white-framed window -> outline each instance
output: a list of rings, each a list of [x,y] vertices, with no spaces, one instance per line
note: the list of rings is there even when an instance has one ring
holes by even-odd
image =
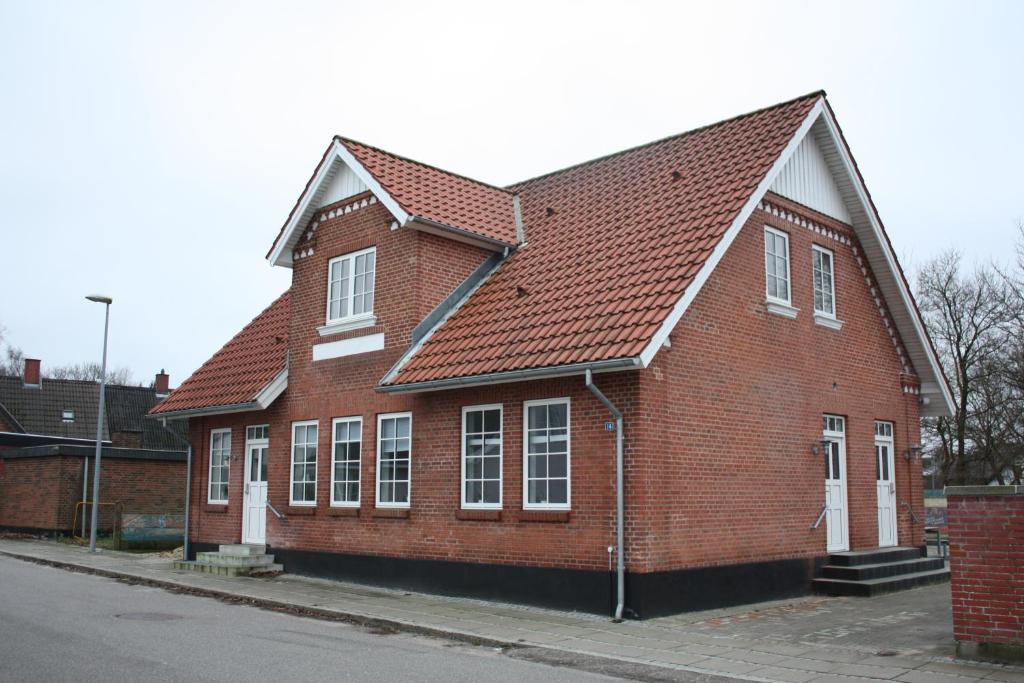
[[[570,453],[571,449],[570,398],[524,401],[524,482],[523,508],[560,509],[569,509],[571,497],[570,484]]]
[[[318,420],[293,422],[292,429],[291,469],[290,504],[315,506],[316,501],[317,460],[318,442]]]
[[[410,506],[411,468],[411,431],[412,413],[378,414],[377,429],[377,464],[376,469],[377,507],[386,507],[405,508]]]
[[[331,494],[331,506],[358,507],[360,503],[360,477],[362,422],[362,417],[334,418],[332,425],[333,436]]]
[[[228,504],[228,488],[231,447],[231,428],[222,428],[211,430],[210,443],[210,463],[208,497],[208,502],[212,504]]]
[[[836,314],[835,308],[834,257],[833,252],[817,245],[812,245],[812,254],[814,309],[816,314],[834,318]]]
[[[264,442],[269,440],[269,425],[256,425],[247,427],[246,438],[247,442]]]
[[[462,415],[462,508],[489,508],[500,509],[502,505],[502,470],[503,438],[502,421],[503,413],[501,404],[463,407]]]
[[[765,226],[765,237],[766,295],[769,301],[780,303],[790,306],[791,302],[789,243],[788,235],[781,231]]]
[[[885,421],[875,421],[876,480],[888,482],[893,480],[895,473],[890,471],[889,455],[893,448],[893,423]]]
[[[74,423],[75,419],[75,415],[74,411],[70,410],[63,410],[62,413],[62,423]]]
[[[329,262],[328,271],[327,324],[370,317],[373,313],[375,264],[376,248],[370,248],[333,258]]]

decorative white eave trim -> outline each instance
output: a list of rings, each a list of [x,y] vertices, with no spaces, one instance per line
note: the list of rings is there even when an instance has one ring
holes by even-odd
[[[345,165],[388,210],[395,220],[392,229],[398,227],[408,227],[437,234],[494,251],[500,251],[515,247],[516,245],[475,233],[458,227],[440,223],[424,217],[410,214],[384,189],[373,175],[357,160],[340,139],[336,137],[315,171],[312,179],[303,193],[267,258],[271,265],[287,267],[292,266],[292,251],[300,236],[320,207],[316,205],[318,199],[337,171],[337,165]]]
[[[254,400],[256,404],[260,406],[260,409],[265,409],[271,405],[287,388],[288,380],[288,368],[287,364],[256,396]]]
[[[954,414],[953,398],[918,311],[899,268],[890,244],[882,229],[881,223],[830,110],[822,96],[817,101],[794,135],[739,213],[708,259],[641,354],[640,359],[643,367],[648,367],[681,318],[698,294],[728,249],[803,140],[818,121],[822,121],[839,157],[842,169],[848,177],[858,203],[867,219],[871,240],[876,243],[884,259],[884,264],[911,324],[913,339],[904,333],[904,344],[916,346],[924,354],[926,367],[914,367],[920,376],[922,391],[922,415]],[[942,407],[934,406],[927,400],[930,396],[941,397]],[[863,244],[867,241],[853,225]]]
[[[312,205],[314,200],[331,176],[336,164],[343,163],[355,174],[388,210],[400,225],[406,225],[410,220],[410,216],[393,197],[388,194],[376,179],[351,153],[338,138],[334,138],[327,153],[316,170],[313,178],[301,196],[293,212],[267,258],[271,265],[290,267],[292,262],[290,244],[295,236],[301,232],[319,207]]]

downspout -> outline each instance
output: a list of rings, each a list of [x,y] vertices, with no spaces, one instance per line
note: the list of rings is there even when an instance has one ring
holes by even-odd
[[[623,430],[624,421],[623,414],[593,383],[591,369],[587,367],[585,376],[587,387],[612,414],[615,418],[616,426],[616,519],[617,603],[614,614],[614,621],[619,624],[622,620],[625,603],[625,569],[624,546],[624,453]]]
[[[185,441],[187,445],[186,454],[186,476],[184,521],[183,548],[182,560],[188,560],[189,554],[190,507],[191,476],[192,466],[192,445],[190,440],[184,439],[179,435],[168,427],[166,418],[161,418],[159,422],[162,427],[180,441]]]

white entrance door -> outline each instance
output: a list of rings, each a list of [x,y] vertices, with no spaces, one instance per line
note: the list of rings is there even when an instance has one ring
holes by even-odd
[[[875,422],[875,435],[876,479],[879,537],[879,547],[893,546],[897,545],[897,519],[896,498],[894,476],[894,462],[892,424],[888,422]]]
[[[244,493],[242,543],[264,544],[266,539],[267,468],[268,441],[266,437],[268,427],[248,427],[249,435],[263,438],[247,439]]]
[[[840,552],[849,550],[847,496],[847,481],[845,455],[845,421],[843,417],[826,415],[823,420],[824,424],[823,439],[825,447],[826,471],[825,494],[827,536],[827,552]]]

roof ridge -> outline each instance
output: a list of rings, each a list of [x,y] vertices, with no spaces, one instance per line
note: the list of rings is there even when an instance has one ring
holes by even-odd
[[[716,121],[702,126],[623,149],[519,181],[506,186],[507,191],[513,192],[522,186],[531,183],[593,164],[608,160],[625,154],[673,140],[682,138],[699,133],[771,110],[786,106],[814,97],[826,97],[826,92],[823,88],[803,95],[727,118]]]
[[[340,141],[345,142],[354,143],[397,159],[443,173],[450,176],[478,184],[491,189],[497,190],[506,194],[514,194],[514,192],[505,187],[500,186],[445,169],[439,167],[434,165],[407,157],[364,142],[336,134],[334,138]]]

